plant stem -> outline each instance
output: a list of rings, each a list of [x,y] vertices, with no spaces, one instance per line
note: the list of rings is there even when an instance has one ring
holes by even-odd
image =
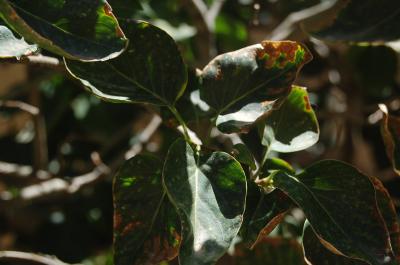
[[[256,172],[252,177],[253,180],[258,179],[258,177],[261,173],[261,171],[268,158],[268,157],[270,150],[269,146],[267,146],[264,150],[262,159],[260,164],[259,167]]]
[[[169,109],[178,121],[179,123],[183,128],[183,134],[186,141],[190,143],[192,142],[188,132],[187,126],[181,115],[179,113],[177,109],[173,106],[168,106]]]

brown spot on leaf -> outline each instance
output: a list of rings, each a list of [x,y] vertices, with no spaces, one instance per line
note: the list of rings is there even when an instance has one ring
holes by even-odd
[[[305,106],[305,107],[307,111],[311,111],[311,105],[309,99],[309,98],[307,95],[302,98],[304,98]]]
[[[119,213],[115,213],[114,216],[114,229],[117,230],[118,230],[122,222],[122,218],[120,214]]]
[[[250,248],[252,249],[261,241],[272,232],[273,229],[282,221],[285,216],[287,212],[288,211],[286,211],[279,214],[273,218],[272,219],[261,231],[258,236],[257,239]]]
[[[117,20],[112,11],[112,10],[111,6],[107,3],[105,3],[103,7],[104,12],[107,16],[112,17],[116,22]],[[118,37],[125,38],[125,36],[122,30],[117,23],[116,27],[115,28],[116,34]]]
[[[135,221],[137,222],[134,222],[127,224],[124,228],[121,233],[122,236],[124,236],[130,232],[137,227],[142,225],[143,224],[139,221]]]
[[[280,59],[279,66],[283,67],[289,62],[293,62],[295,58],[296,52],[300,46],[296,42],[288,41],[264,41],[261,43],[263,50],[258,51],[257,55],[259,59],[264,59],[266,54],[269,56],[265,62],[265,66],[268,70],[274,66],[278,59]]]

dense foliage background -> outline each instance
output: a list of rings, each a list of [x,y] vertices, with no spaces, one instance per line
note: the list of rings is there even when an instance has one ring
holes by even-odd
[[[99,264],[111,264],[112,226],[112,177],[125,160],[140,152],[155,154],[164,157],[170,145],[179,135],[175,130],[174,120],[162,109],[163,123],[150,106],[106,103],[86,92],[78,81],[69,76],[61,65],[63,59],[43,50],[44,55],[52,56],[54,60],[46,63],[23,60],[6,59],[0,60],[0,250],[9,249],[50,254],[68,263]],[[216,55],[241,48],[268,39],[289,39],[305,43],[315,58],[304,67],[297,78],[296,85],[306,86],[320,125],[320,140],[316,145],[303,151],[279,155],[299,170],[323,158],[337,159],[350,163],[368,175],[380,177],[398,207],[400,192],[400,182],[386,153],[380,130],[383,114],[378,108],[378,103],[385,103],[394,115],[400,110],[399,89],[400,75],[396,45],[355,45],[333,42],[323,42],[304,33],[297,22],[313,15],[313,6],[328,1],[308,0],[249,0],[205,1],[211,10],[205,23],[194,3],[199,1],[179,0],[110,0],[118,20],[143,19],[167,31],[177,42],[181,52],[190,69],[189,82],[193,81],[196,67],[201,68]],[[302,264],[302,248],[295,239],[301,236],[304,216],[300,210],[294,208],[255,255],[243,251],[237,264]],[[262,150],[256,130],[252,129],[242,137],[260,160]],[[215,133],[209,145],[231,147],[235,136],[228,137]],[[199,133],[207,134],[207,127],[200,115],[188,125]],[[194,115],[182,102],[180,109],[186,115]],[[235,264],[228,255],[221,260],[221,264]]]

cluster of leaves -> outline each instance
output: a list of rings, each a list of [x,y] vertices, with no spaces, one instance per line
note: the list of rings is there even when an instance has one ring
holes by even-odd
[[[297,205],[303,210],[307,220],[304,226],[303,245],[306,258],[309,264],[400,264],[400,231],[393,204],[386,190],[377,178],[367,176],[350,165],[334,160],[326,160],[315,163],[299,173],[283,160],[269,157],[272,151],[283,153],[301,151],[315,144],[319,137],[319,126],[306,89],[293,84],[300,69],[313,58],[304,44],[291,41],[265,41],[239,50],[219,55],[191,77],[193,82],[188,82],[188,71],[175,42],[165,31],[146,22],[125,19],[118,22],[107,1],[43,1],[39,3],[23,0],[0,0],[0,15],[9,26],[31,44],[15,37],[7,27],[0,26],[0,57],[5,58],[26,56],[36,53],[39,47],[64,57],[66,69],[93,94],[104,100],[116,103],[142,103],[150,105],[161,113],[167,112],[176,120],[183,135],[172,144],[164,162],[152,156],[140,154],[126,161],[114,179],[114,204],[115,264],[157,264],[179,257],[180,264],[216,264],[238,237],[246,248],[257,248],[280,222],[288,211]],[[365,13],[375,12],[377,1],[337,1],[330,13],[334,13],[328,26],[313,33],[317,38],[361,42],[398,40],[399,7],[395,1],[386,0],[388,6],[396,7],[383,10],[375,21],[365,21]],[[265,148],[264,156],[257,162],[245,144],[237,144],[233,150],[213,150],[207,145],[210,135],[198,140],[187,125],[188,120],[181,110],[188,104],[204,104],[208,110],[199,114],[210,120],[211,126],[226,134],[248,132],[250,128],[257,128],[261,143]],[[399,171],[398,120],[385,112],[383,131],[395,169]],[[201,95],[197,102],[188,100],[193,94]]]

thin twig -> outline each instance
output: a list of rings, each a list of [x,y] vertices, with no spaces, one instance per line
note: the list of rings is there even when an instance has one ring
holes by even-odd
[[[154,115],[151,120],[148,124],[135,138],[135,142],[130,149],[126,152],[125,156],[126,160],[136,155],[141,152],[143,148],[143,144],[149,141],[150,137],[154,134],[162,123],[162,119],[157,115]]]
[[[215,42],[215,38],[214,34],[215,28],[215,21],[222,7],[226,0],[215,0],[209,9],[203,0],[182,0],[183,6],[185,7],[192,18],[195,25],[197,29],[197,46],[199,54],[199,62],[200,66],[204,66],[209,60],[217,54]]]
[[[28,59],[29,63],[37,64],[41,64],[51,66],[58,66],[60,65],[60,61],[58,58],[46,56],[40,55],[29,55],[31,56],[27,56],[27,61]]]
[[[13,262],[23,261],[42,264],[45,265],[68,265],[68,264],[61,261],[54,256],[42,255],[31,253],[15,251],[0,251],[0,264],[2,262],[1,261],[10,262],[15,261]]]
[[[4,100],[6,101],[0,100],[0,107],[16,108],[29,113],[34,116],[38,115],[40,112],[39,108],[36,107],[27,103],[21,101],[11,100]]]

